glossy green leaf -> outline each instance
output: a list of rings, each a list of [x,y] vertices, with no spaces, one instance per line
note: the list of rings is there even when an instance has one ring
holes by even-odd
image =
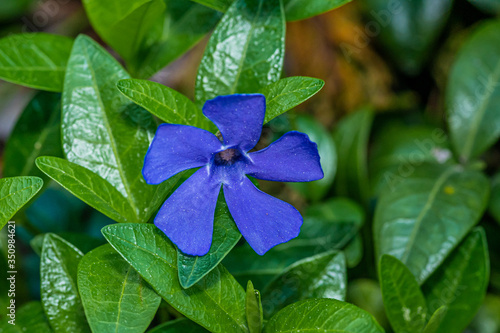
[[[482,173],[466,169],[459,165],[450,165],[424,164],[417,168],[413,175],[394,187],[382,194],[376,208],[374,222],[374,237],[377,256],[384,254],[389,254],[401,260],[415,276],[420,285],[431,275],[478,221],[485,209],[489,193],[489,182]]]
[[[474,317],[482,303],[488,286],[490,268],[488,250],[486,242],[486,237],[483,229],[477,228],[468,235],[468,236],[460,245],[446,260],[423,286],[423,290],[430,311],[434,311],[443,306],[447,306],[447,311],[439,326],[438,332],[462,332]]]
[[[13,83],[37,89],[56,92],[61,92],[63,89],[63,84],[64,76],[73,41],[69,38],[52,34],[38,33],[28,33],[26,34],[16,34],[0,39],[0,78]]]
[[[133,211],[125,197],[108,182],[95,173],[83,167],[60,158],[52,157],[40,157],[35,161],[38,168],[70,192],[83,201],[112,219],[118,222],[131,222],[135,221]]]
[[[500,102],[500,58],[496,55],[500,54],[500,36],[498,32],[500,28],[500,20],[482,24],[472,35],[461,49],[453,66],[449,78],[446,93],[447,113],[452,142],[455,150],[462,160],[466,161],[481,154],[496,142],[500,136],[500,117],[497,108]]]
[[[246,314],[248,327],[250,333],[260,333],[262,329],[263,323],[263,312],[261,300],[261,296],[259,291],[255,289],[251,281],[248,281],[247,285],[246,296]]]
[[[146,333],[204,333],[209,332],[202,327],[189,320],[190,319],[183,318],[171,321],[170,321],[157,326]]]
[[[152,287],[161,296],[173,307],[182,314],[213,332],[246,332],[245,299],[245,293],[243,289],[221,264],[214,269],[199,282],[189,289],[183,289],[178,280],[176,249],[161,231],[152,224],[122,224],[106,226],[102,231],[107,240]]]
[[[333,247],[340,248],[347,244],[354,236],[364,223],[365,215],[364,211],[357,203],[345,198],[333,198],[318,204],[312,205],[308,208],[304,217],[304,223],[298,238],[302,240],[310,240],[316,244],[323,246],[324,251],[329,250]]]
[[[372,195],[378,196],[387,188],[393,189],[396,184],[412,174],[420,165],[426,162],[443,163],[450,161],[453,155],[451,151],[446,133],[440,128],[422,125],[410,126],[402,124],[398,122],[390,122],[381,128],[375,138],[370,150],[369,169]]]
[[[21,333],[25,332],[34,333],[49,333],[53,332],[50,327],[40,302],[34,301],[23,305],[23,306],[16,309],[14,324],[7,322],[13,319],[6,317],[0,322],[0,331],[3,333]]]
[[[190,100],[182,94],[164,85],[152,81],[131,79],[119,81],[117,85],[118,89],[127,97],[135,103],[141,106],[160,119],[167,123],[186,125],[197,127],[211,131],[215,131],[215,126],[205,117],[200,109]]]
[[[497,0],[469,0],[470,4],[471,3],[481,10],[487,13],[499,15],[500,13],[500,2]]]
[[[103,240],[92,237],[86,234],[78,233],[74,233],[64,232],[62,233],[56,233],[56,235],[75,246],[77,248],[83,253],[85,254],[89,252],[99,246],[104,244]],[[39,234],[30,241],[30,245],[36,254],[41,255],[43,244],[44,239],[47,234]]]
[[[160,304],[161,299],[130,265],[108,244],[93,250],[82,258],[78,267],[78,287],[87,319],[93,332],[120,332],[127,333],[144,332],[150,324]]]
[[[361,44],[367,43],[375,36],[379,37],[388,55],[392,57],[400,69],[411,75],[418,74],[431,54],[432,48],[440,35],[448,19],[454,0],[411,1],[364,0],[370,20],[366,27],[366,32],[360,32],[362,41],[353,45],[358,51]]]
[[[346,4],[352,0],[283,0],[286,14],[287,21],[293,21],[305,19],[321,14],[339,7]]]
[[[346,291],[347,277],[345,256],[342,252],[334,251],[328,252],[301,260],[288,267],[283,273],[275,277],[266,287],[263,291],[263,305],[264,314],[268,317],[288,305],[298,301],[310,298],[330,298],[344,301],[346,296]]]
[[[226,13],[212,35],[209,42],[199,68],[196,83],[196,99],[199,104],[220,95],[227,95],[237,93],[254,93],[273,82],[277,81],[281,74],[283,63],[285,38],[285,23],[283,9],[280,5],[280,0],[236,0]]]
[[[392,327],[396,333],[417,332],[422,332],[426,324],[427,308],[426,301],[415,278],[408,268],[403,263],[393,256],[387,255],[382,255],[379,266],[379,277],[385,310]]]
[[[163,32],[161,38],[149,48],[144,56],[140,58],[136,68],[132,68],[136,76],[140,78],[148,78],[180,56],[201,40],[209,32],[213,29],[220,18],[221,14],[209,8],[192,2],[188,0],[166,0],[167,5],[167,9]]]
[[[443,307],[438,308],[432,315],[428,322],[423,331],[423,333],[438,333],[439,331],[439,327],[441,323],[445,317],[445,315],[447,312],[447,307],[445,306],[441,306]]]
[[[15,177],[11,178],[6,178],[0,179],[0,229],[14,216],[16,212],[20,210],[43,186],[43,180],[37,177]]]
[[[257,255],[249,245],[237,247],[228,254],[223,263],[239,282],[244,286],[250,279],[257,288],[262,290],[275,276],[281,274],[290,265],[299,260],[309,257],[334,249],[341,249],[352,240],[363,223],[364,213],[358,205],[346,199],[333,199],[323,204],[311,206],[304,216],[304,222],[298,238],[277,246],[262,256]]]
[[[61,114],[60,94],[41,92],[36,95],[29,103],[18,120],[5,148],[3,174],[5,177],[22,176],[31,176],[46,177],[43,173],[38,170],[35,165],[35,159],[40,156],[45,155],[61,157],[62,153],[60,132]]]
[[[259,92],[263,94],[266,98],[266,112],[264,122],[264,124],[279,116],[309,99],[322,89],[325,83],[323,80],[309,77],[289,77],[287,78],[281,79],[262,88]]]
[[[302,116],[296,119],[296,129],[299,131],[308,135],[311,141],[315,142],[318,147],[318,151],[321,158],[320,161],[324,174],[323,178],[319,180],[311,182],[295,183],[290,184],[292,187],[298,190],[305,196],[313,201],[317,201],[323,198],[327,193],[329,191],[334,180],[337,167],[337,154],[335,144],[331,136],[327,131],[322,124],[312,118]]]
[[[115,59],[89,37],[80,34],[76,41],[68,65],[63,96],[63,116],[62,127],[64,151],[68,160],[94,172],[107,181],[123,195],[132,208],[133,216],[126,216],[127,221],[146,222],[159,206],[172,186],[172,182],[165,182],[159,186],[147,185],[141,174],[144,158],[157,127],[151,114],[128,100],[115,86],[120,79],[129,79],[130,77]]]
[[[497,222],[500,223],[500,173],[497,173],[492,180],[491,185],[491,193],[489,205],[489,210],[490,214],[494,217]]]
[[[156,39],[159,39],[163,24],[166,5],[163,0],[144,0],[112,1],[84,0],[83,3],[88,17],[93,27],[102,39],[124,58],[127,63],[135,64],[148,45],[146,45],[147,39],[156,32]],[[157,25],[160,29],[155,29]]]
[[[71,244],[54,234],[47,234],[44,238],[40,262],[41,286],[41,298],[43,307],[52,328],[56,333],[61,332],[75,333],[82,332],[90,332],[85,316],[78,290],[77,283],[77,266],[84,254]]]
[[[212,242],[209,252],[203,256],[192,256],[186,255],[178,250],[177,261],[180,285],[185,288],[189,288],[199,281],[207,274],[216,267],[233,248],[241,238],[241,234],[229,212],[227,205],[221,192],[218,199],[214,217],[214,228]]]
[[[365,202],[369,195],[367,163],[367,146],[372,122],[374,115],[372,110],[368,109],[362,109],[349,115],[340,122],[335,130],[334,137],[338,159],[337,172],[335,186],[338,195],[350,197],[361,202]]]
[[[309,300],[300,301],[289,306],[280,311],[270,319],[264,329],[264,333],[306,332],[331,332],[354,333],[382,333],[384,331],[370,314],[362,310],[351,304],[333,299],[307,299]]]
[[[352,0],[283,0],[287,21],[293,21],[305,19],[318,15],[336,8],[350,2]],[[211,8],[219,11],[224,12],[228,9],[233,1],[231,0],[191,0]]]
[[[191,0],[213,9],[223,12],[225,12],[229,7],[232,4],[233,0]]]

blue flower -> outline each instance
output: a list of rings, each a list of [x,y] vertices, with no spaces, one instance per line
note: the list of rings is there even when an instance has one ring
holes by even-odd
[[[230,212],[239,230],[248,243],[258,254],[262,255],[275,245],[286,242],[298,236],[302,222],[301,214],[292,206],[257,189],[246,175],[265,180],[288,182],[303,182],[317,180],[323,178],[317,146],[306,134],[294,131],[288,132],[268,147],[259,151],[248,153],[257,143],[260,137],[266,108],[265,96],[258,94],[245,95],[237,94],[218,97],[205,103],[203,112],[218,128],[222,135],[222,141],[210,132],[192,126],[169,124],[160,125],[145,158],[143,175],[148,184],[158,184],[182,171],[193,168],[200,168],[175,191],[165,202],[159,211],[154,222],[182,252],[191,255],[203,256],[209,251],[212,240],[214,216],[217,200],[221,187]]]

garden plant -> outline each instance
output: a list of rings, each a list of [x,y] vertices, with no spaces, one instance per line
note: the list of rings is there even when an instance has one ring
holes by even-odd
[[[221,333],[326,332],[373,333],[500,333],[500,52],[500,0],[134,0],[112,1],[86,0],[0,0],[0,333],[29,332]]]

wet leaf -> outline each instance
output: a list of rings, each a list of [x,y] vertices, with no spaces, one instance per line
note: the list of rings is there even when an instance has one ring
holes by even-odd
[[[83,253],[71,244],[54,234],[47,234],[44,238],[40,262],[41,284],[41,298],[43,307],[52,328],[56,333],[61,332],[75,333],[82,332],[90,332],[85,316],[77,286],[77,268]]]
[[[0,179],[0,229],[14,216],[16,212],[20,210],[43,186],[43,180],[37,177],[15,177],[11,178],[6,178]]]
[[[351,304],[332,299],[309,299],[303,301],[297,302],[285,308],[272,317],[265,326],[264,333],[275,333],[317,331],[333,332],[356,333],[382,333],[384,331],[370,314]]]
[[[144,332],[150,324],[160,304],[161,299],[130,265],[108,244],[95,249],[83,257],[78,267],[78,287],[87,319],[93,332],[120,332],[127,333]]]
[[[482,303],[488,286],[490,266],[485,234],[483,228],[477,228],[470,233],[467,237],[460,245],[446,260],[440,267],[423,286],[423,290],[429,307],[429,311],[435,311],[443,306],[447,307],[446,313],[441,321],[437,332],[462,332],[474,317]]]
[[[485,209],[489,192],[489,186],[488,181],[482,173],[465,169],[459,165],[448,165],[424,164],[415,170],[414,174],[395,186],[393,190],[388,190],[382,194],[376,208],[374,224],[374,233],[375,247],[378,258],[383,254],[390,254],[404,263],[416,277],[417,281],[421,284],[436,270],[448,255],[452,251],[479,220]]]
[[[266,317],[270,316],[286,306],[295,302],[311,298],[329,298],[345,301],[346,293],[347,277],[345,256],[342,252],[334,251],[324,253],[298,261],[291,265],[281,274],[275,277],[266,287],[263,291],[263,307]]]
[[[161,231],[152,224],[118,224],[105,227],[102,231],[108,241],[151,286],[155,291],[173,307],[185,316],[213,332],[247,332],[245,309],[245,293],[243,289],[221,264],[214,269],[199,282],[189,289],[183,289],[178,280],[176,249]]]
[[[14,34],[0,39],[0,78],[13,83],[37,89],[56,92],[61,92],[63,89],[63,83],[66,67],[73,43],[72,39],[65,37],[51,34],[41,33],[28,33],[24,34]]]
[[[395,257],[388,255],[382,255],[379,266],[379,279],[386,313],[392,327],[396,333],[415,332],[422,332],[426,324],[427,308],[426,301],[414,276],[404,264]]]
[[[285,19],[279,0],[236,0],[227,11],[213,33],[210,39],[199,68],[196,83],[196,100],[200,106],[206,101],[220,95],[227,95],[237,93],[256,93],[262,88],[278,80],[281,74],[284,56]]]
[[[481,25],[472,35],[460,51],[450,73],[446,92],[447,114],[448,125],[450,129],[451,139],[455,151],[463,161],[467,161],[478,156],[494,144],[500,136],[500,117],[497,108],[500,102],[500,60],[497,56],[500,52],[500,37],[498,33],[500,26],[500,21],[493,21]]]

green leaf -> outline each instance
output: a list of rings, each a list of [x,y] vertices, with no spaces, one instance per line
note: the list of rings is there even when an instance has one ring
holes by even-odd
[[[243,286],[250,279],[258,289],[262,289],[277,275],[283,273],[284,269],[299,260],[319,254],[329,250],[342,248],[351,241],[363,223],[364,215],[358,205],[346,199],[333,199],[323,204],[312,206],[304,216],[304,222],[298,238],[277,246],[269,251],[263,256],[258,256],[250,246],[246,245],[233,249],[226,257],[223,263]]]
[[[330,189],[335,177],[337,166],[337,154],[335,144],[331,136],[326,130],[323,125],[313,118],[305,117],[298,117],[296,120],[296,126],[297,130],[306,134],[309,136],[310,140],[316,143],[318,147],[318,151],[321,158],[321,165],[325,176],[319,180],[311,182],[295,183],[290,184],[292,187],[298,190],[305,196],[314,201],[318,201],[324,197]]]
[[[500,331],[500,297],[496,295],[492,294],[487,294],[482,305],[473,321],[469,327],[473,332],[484,333],[495,333]],[[428,333],[434,333],[433,331]]]
[[[500,14],[500,2],[497,0],[469,0],[470,4],[471,3],[481,10],[487,13],[498,15]]]
[[[25,34],[15,34],[0,39],[0,78],[13,83],[37,89],[56,92],[61,92],[63,89],[63,84],[64,76],[73,41],[69,38],[56,35],[41,33],[27,33]]]
[[[452,253],[440,267],[423,286],[423,289],[430,311],[434,311],[443,306],[446,306],[448,310],[444,316],[437,332],[462,332],[474,317],[482,303],[488,286],[490,267],[489,258],[485,234],[482,228],[474,229],[457,249]]]
[[[265,327],[264,333],[304,332],[308,331],[315,332],[369,333],[382,333],[384,331],[370,314],[348,303],[332,299],[307,299],[309,300],[300,301],[285,308],[272,317]]]
[[[382,295],[379,283],[373,280],[363,278],[354,280],[350,280],[348,284],[348,298],[349,302],[372,314],[381,326],[385,328],[389,328],[389,323],[384,308]]]
[[[333,247],[340,248],[348,243],[362,226],[365,219],[365,214],[363,210],[357,203],[345,198],[333,198],[321,203],[312,205],[308,208],[304,217],[304,223],[298,239],[308,240],[318,245],[322,245],[324,251],[329,250]]]
[[[285,21],[282,7],[279,0],[236,0],[226,13],[216,28],[210,39],[199,68],[196,84],[196,99],[199,104],[220,95],[227,95],[237,93],[256,93],[262,88],[279,79],[283,67],[285,36]]]
[[[182,314],[213,332],[246,332],[245,299],[245,293],[243,289],[221,264],[214,269],[199,282],[189,289],[183,289],[178,280],[176,249],[161,231],[152,224],[122,224],[106,226],[102,231],[107,240],[152,287],[161,296],[173,307]]]
[[[22,176],[35,176],[45,178],[47,177],[35,167],[35,159],[40,156],[45,155],[62,157],[61,139],[60,134],[61,112],[60,95],[52,93],[42,92],[37,94],[29,103],[18,120],[5,148],[3,173],[5,177]]]
[[[135,221],[135,214],[125,197],[108,182],[95,173],[83,167],[60,158],[52,157],[39,157],[36,161],[37,167],[51,178],[77,197],[92,207],[96,209],[117,222],[131,222]]]
[[[363,240],[360,234],[358,233],[346,246],[344,249],[344,253],[346,257],[346,263],[348,268],[353,268],[357,266],[361,261],[363,257],[364,246],[363,245]]]
[[[150,35],[162,30],[166,6],[164,0],[130,0],[126,2],[118,1],[108,1],[104,2],[96,0],[84,0],[83,3],[88,17],[93,27],[102,39],[121,55],[126,62],[133,65],[139,61],[138,59],[147,47],[146,43],[148,38],[157,39],[160,37],[158,32],[154,38]],[[155,29],[158,25],[160,29]]]
[[[489,193],[489,186],[488,181],[482,173],[465,169],[459,165],[452,165],[422,164],[413,175],[394,187],[382,194],[376,208],[374,220],[374,238],[377,255],[389,254],[401,260],[415,276],[421,285],[439,266],[453,249],[479,220],[485,209]]]
[[[130,265],[108,244],[93,250],[83,257],[78,267],[78,286],[87,319],[93,332],[121,332],[125,333],[144,332],[150,324],[160,304],[161,299]]]
[[[4,0],[0,2],[0,22],[8,20],[20,16],[27,11],[32,3],[32,0]]]
[[[217,10],[221,12],[225,12],[230,6],[232,4],[233,0],[191,0],[213,9]]]
[[[387,255],[382,255],[379,266],[379,279],[381,287],[385,310],[392,327],[396,333],[403,333],[410,332],[421,333],[426,324],[427,308],[426,301],[415,278],[408,268],[403,263],[393,256]]]
[[[221,14],[204,6],[193,3],[187,0],[166,0],[167,4],[167,9],[163,32],[163,34],[159,40],[150,47],[138,61],[137,68],[133,68],[137,77],[144,78],[148,78],[174,60],[182,55],[198,42],[209,32],[213,29],[220,18]]]
[[[179,124],[193,126],[215,132],[215,126],[205,117],[200,109],[190,100],[182,94],[174,90],[159,83],[145,80],[140,80],[132,79],[119,81],[117,85],[118,89],[130,100],[144,108],[157,117],[166,123]]]
[[[374,138],[369,161],[369,171],[372,190],[371,191],[373,195],[378,197],[385,189],[389,187],[393,188],[397,183],[403,180],[414,172],[415,168],[425,162],[444,163],[451,159],[452,154],[446,133],[440,128],[423,125],[410,126],[399,122],[389,122],[380,129],[378,135]]]
[[[418,74],[427,60],[432,54],[433,47],[446,24],[454,0],[435,0],[431,2],[423,1],[399,1],[389,2],[385,0],[364,0],[368,14],[371,20],[366,27],[366,34],[360,35],[360,41],[353,45],[358,50],[372,39],[375,35],[379,37],[388,55],[392,57],[400,69],[411,75]]]
[[[258,91],[266,97],[266,112],[264,122],[264,124],[277,117],[307,100],[313,96],[322,89],[325,83],[323,80],[309,77],[290,77],[281,79],[262,88]]]
[[[298,301],[310,298],[330,298],[344,301],[346,296],[346,291],[347,277],[345,256],[342,252],[334,251],[328,252],[301,260],[288,267],[283,273],[275,277],[273,281],[269,283],[263,291],[263,307],[266,317],[271,315],[288,305]]]
[[[350,2],[352,0],[283,0],[286,14],[286,19],[289,21],[294,21],[309,18],[331,10]],[[226,12],[232,3],[232,0],[191,0],[211,8],[222,12]]]
[[[55,233],[55,234],[69,243],[70,243],[80,250],[84,254],[89,252],[99,246],[103,245],[103,241],[101,239],[97,239],[86,234],[78,233],[63,232],[61,233]],[[30,240],[30,245],[36,254],[41,255],[43,244],[44,239],[47,234],[39,234]]]
[[[189,288],[195,284],[216,267],[241,239],[241,235],[229,211],[221,191],[217,203],[214,218],[214,228],[212,242],[209,252],[203,256],[191,256],[183,254],[181,251],[177,250],[177,261],[179,280],[182,287]]]
[[[132,208],[133,215],[126,217],[128,221],[146,222],[159,206],[171,188],[172,183],[166,182],[158,186],[148,185],[141,175],[144,157],[152,140],[156,126],[153,117],[145,110],[130,102],[116,87],[116,83],[122,79],[131,78],[114,58],[88,36],[80,35],[76,41],[68,65],[63,96],[63,114],[62,129],[64,150],[68,160],[92,171],[107,181],[120,192]]]
[[[350,2],[352,0],[283,0],[286,13],[286,17],[287,21],[293,21],[306,19],[326,12],[334,9],[344,5]]]
[[[263,323],[263,311],[261,301],[261,296],[259,291],[255,289],[251,281],[248,281],[247,285],[246,298],[246,315],[249,331],[251,333],[260,333],[262,329]]]
[[[335,130],[334,137],[338,157],[337,172],[335,186],[338,195],[350,197],[360,202],[366,202],[369,195],[369,186],[367,166],[367,148],[370,130],[374,115],[372,110],[368,109],[362,109],[349,115],[340,122]]]
[[[185,318],[175,320],[171,321],[161,324],[150,330],[146,333],[204,333],[209,332],[202,327],[189,320]]]
[[[497,222],[500,223],[500,173],[497,173],[493,178],[491,184],[491,193],[489,205],[489,210],[490,214],[494,217]]]
[[[25,332],[34,333],[48,333],[52,332],[40,302],[34,301],[26,304],[16,310],[14,324],[8,323],[13,318],[7,317],[0,322],[0,331],[3,333],[21,333]]]
[[[445,317],[445,315],[447,312],[447,308],[446,306],[442,306],[436,310],[432,315],[429,321],[425,327],[423,331],[423,333],[438,333],[439,331],[439,327],[441,323]]]
[[[481,25],[472,35],[460,51],[450,73],[446,93],[448,123],[450,130],[453,146],[461,159],[465,161],[478,156],[494,144],[500,136],[500,118],[497,108],[500,102],[500,60],[497,56],[500,52],[500,37],[498,33],[500,26],[500,21],[493,21]]]
[[[43,307],[51,326],[56,333],[61,332],[77,333],[78,332],[90,332],[85,316],[77,286],[77,270],[78,264],[83,255],[83,253],[71,244],[54,234],[47,234],[44,239],[43,244],[40,263],[41,283],[41,298]]]
[[[15,177],[11,178],[6,178],[0,179],[0,229],[14,216],[16,212],[20,210],[43,186],[43,180],[37,177]]]

